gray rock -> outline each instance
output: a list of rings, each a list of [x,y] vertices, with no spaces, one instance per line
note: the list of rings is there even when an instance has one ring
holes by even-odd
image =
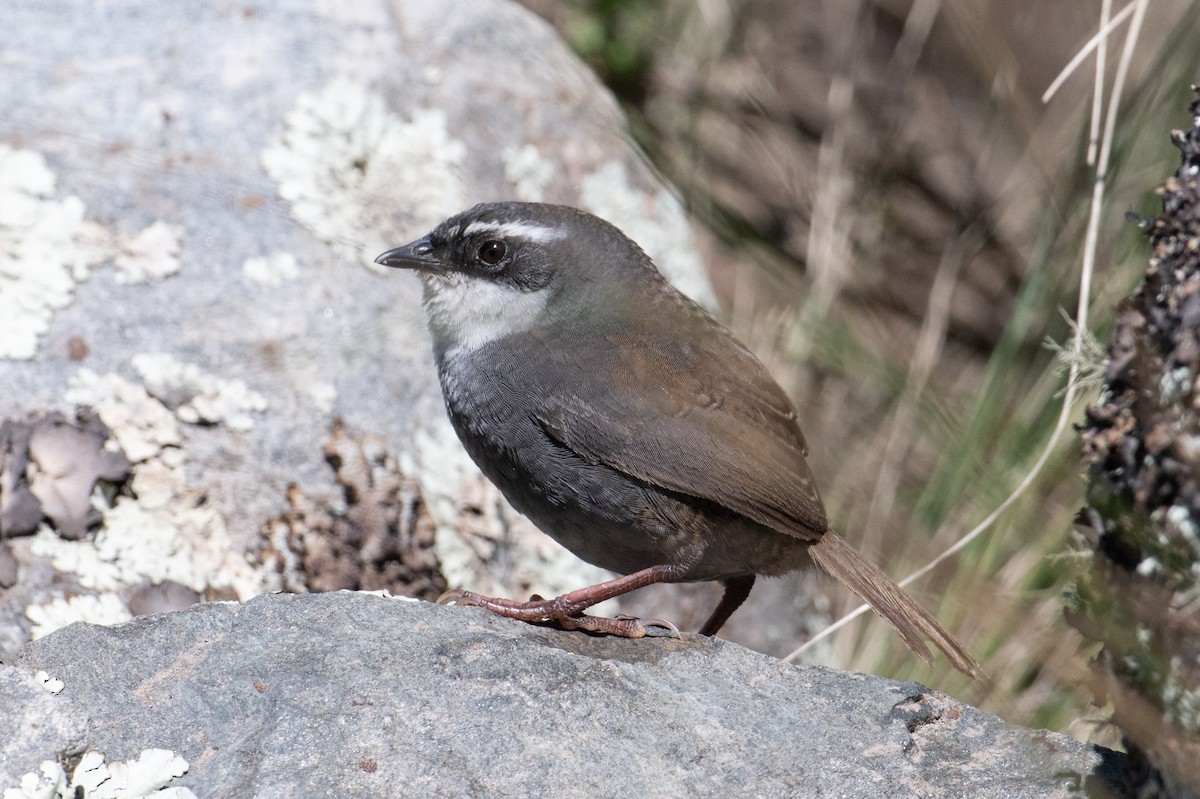
[[[169,748],[191,765],[176,782],[203,797],[651,796],[974,797],[1075,797],[1101,795],[1119,755],[1057,734],[1017,727],[922,686],[818,667],[795,667],[728,643],[700,638],[629,640],[588,637],[494,618],[484,612],[339,591],[327,594],[261,596],[243,605],[210,603],[113,627],[76,624],[28,645],[0,680],[10,718],[75,711],[87,717],[86,740],[79,742],[60,732],[31,735],[44,749],[2,741],[6,776],[31,770],[69,743],[105,753],[110,761],[135,759],[143,748]],[[66,685],[53,697],[34,684],[15,692],[16,671],[42,669]],[[26,734],[8,725],[6,736]]]
[[[265,525],[289,509],[289,484],[336,515],[344,511],[323,447],[337,418],[356,436],[378,437],[417,481],[436,524],[439,562],[451,583],[497,594],[560,593],[606,577],[555,547],[508,509],[467,460],[444,419],[415,278],[370,264],[378,253],[422,234],[443,218],[481,200],[541,200],[582,206],[620,225],[695,295],[709,292],[682,207],[632,147],[615,100],[544,22],[505,0],[295,0],[241,4],[129,0],[118,7],[79,1],[4,0],[0,54],[6,76],[0,87],[0,418],[22,422],[35,413],[94,406],[133,465],[133,486],[102,511],[101,530],[69,542],[61,536],[93,525],[12,539],[14,561],[0,554],[0,578],[17,583],[0,596],[0,658],[61,619],[84,618],[98,606],[113,615],[139,586],[171,581],[210,598],[250,596],[294,583],[256,558]],[[31,530],[40,518],[16,502],[17,480],[0,500],[0,516],[15,508]],[[68,601],[83,593],[103,604]]]
[[[79,710],[71,698],[53,694],[48,687],[29,670],[0,665],[0,792],[15,785],[22,774],[35,769],[43,760],[54,759],[61,754],[83,752],[87,714]]]

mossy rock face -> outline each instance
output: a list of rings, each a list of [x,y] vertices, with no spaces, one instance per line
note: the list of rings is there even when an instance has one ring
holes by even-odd
[[[1079,584],[1071,621],[1086,635],[1105,644],[1095,664],[1099,700],[1113,703],[1113,721],[1122,728],[1136,770],[1129,777],[1139,796],[1200,797],[1200,587],[1200,190],[1200,89],[1190,108],[1194,127],[1172,134],[1182,153],[1182,166],[1160,189],[1164,211],[1146,231],[1154,249],[1143,281],[1121,305],[1108,345],[1105,402],[1089,410],[1082,434],[1090,471],[1088,505],[1081,517],[1092,558]]]

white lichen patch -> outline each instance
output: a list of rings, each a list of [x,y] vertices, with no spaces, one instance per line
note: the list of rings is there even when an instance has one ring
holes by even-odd
[[[520,148],[510,147],[505,149],[502,154],[506,179],[513,185],[517,197],[522,200],[532,202],[541,202],[545,196],[545,190],[555,175],[554,163],[543,157],[536,147],[531,144],[527,144]]]
[[[63,398],[69,403],[93,407],[111,432],[128,459],[135,463],[147,460],[156,455],[166,446],[179,446],[181,439],[175,415],[156,399],[150,396],[143,387],[114,374],[99,375],[89,369],[82,369],[69,381],[69,388]]]
[[[0,359],[31,359],[36,355],[38,339],[47,331],[54,313],[71,303],[76,284],[87,278],[88,265],[102,259],[103,241],[108,237],[102,227],[84,219],[85,205],[77,196],[54,199],[56,179],[40,154],[29,150],[17,150],[0,143]]]
[[[142,379],[149,394],[175,410],[177,417],[185,423],[224,424],[233,429],[244,433],[254,428],[254,421],[250,414],[264,411],[269,407],[265,397],[253,391],[240,379],[226,380],[206,372],[195,365],[184,363],[165,353],[145,353],[133,356],[131,363]]]
[[[149,510],[166,507],[172,501],[186,488],[183,476],[184,455],[182,450],[172,448],[163,450],[158,456],[137,465],[131,480],[131,487],[141,506]]]
[[[54,198],[56,178],[38,152],[14,149],[0,143],[0,358],[31,359],[36,355],[39,338],[46,333],[55,312],[71,304],[77,284],[87,279],[89,266],[111,259],[117,270],[116,281],[123,284],[142,283],[178,272],[182,228],[159,221],[129,237],[113,237],[103,226],[85,219],[85,205],[77,196]]]
[[[188,762],[168,749],[144,749],[136,761],[114,761],[106,764],[103,754],[93,751],[85,753],[69,778],[60,764],[52,760],[44,761],[36,771],[23,775],[16,787],[4,789],[3,799],[74,799],[81,796],[87,799],[196,799],[196,795],[186,787],[166,787],[170,782],[186,773],[189,767]]]
[[[242,269],[243,278],[246,282],[274,288],[299,277],[299,270],[297,260],[293,254],[286,252],[277,252],[268,256],[248,258],[243,262]]]
[[[1186,540],[1194,550],[1200,551],[1200,529],[1198,529],[1197,521],[1188,507],[1180,504],[1174,504],[1167,509],[1165,516],[1166,524]]]
[[[338,398],[338,392],[336,386],[331,382],[323,380],[314,379],[304,381],[299,387],[310,399],[316,408],[323,413],[329,413],[334,407]]]
[[[1190,393],[1192,386],[1192,377],[1189,367],[1181,366],[1163,373],[1160,379],[1160,387],[1161,401],[1164,405],[1173,404],[1181,401]]]
[[[631,186],[625,165],[613,160],[585,178],[581,186],[580,197],[583,208],[615,225],[642,247],[672,284],[697,302],[711,309],[716,307],[715,295],[697,251],[690,227],[681,204],[673,194],[663,188],[650,197]]]
[[[36,534],[31,543],[31,553],[50,559],[57,571],[75,574],[82,586],[100,591],[113,591],[147,581],[157,583],[170,579],[202,593],[208,588],[230,587],[244,600],[271,587],[266,576],[253,568],[235,548],[222,516],[197,493],[188,489],[182,468],[164,469],[160,463],[151,470],[160,482],[159,495],[149,507],[138,498],[119,497],[112,507],[102,507],[103,525],[94,540],[67,541],[44,529]],[[135,492],[144,466],[135,467]]]
[[[1152,576],[1161,570],[1161,562],[1156,558],[1152,556],[1141,560],[1136,568],[1137,573],[1142,576]]]
[[[112,261],[117,269],[116,282],[120,284],[141,284],[164,278],[180,270],[180,256],[183,227],[158,221],[131,237],[123,238],[119,245],[119,252]]]
[[[59,694],[65,687],[65,682],[60,679],[52,677],[49,673],[44,670],[38,670],[34,675],[34,679],[38,681],[45,690],[52,694]]]
[[[105,592],[97,595],[78,595],[67,598],[60,596],[40,605],[31,605],[26,608],[26,616],[33,624],[31,638],[35,640],[76,622],[82,622],[100,625],[111,625],[130,620],[132,616],[124,602],[115,593]]]
[[[113,591],[147,581],[158,583],[170,579],[202,593],[208,588],[231,587],[243,600],[274,587],[276,577],[255,569],[235,547],[216,504],[209,501],[203,489],[191,487],[185,474],[185,452],[176,415],[142,386],[113,374],[100,376],[83,369],[72,381],[66,400],[94,408],[132,463],[132,496],[119,496],[111,506],[97,492],[92,499],[104,522],[93,540],[67,541],[44,528],[32,539],[31,553],[50,559],[57,570],[77,575],[80,585],[98,591]],[[245,427],[250,422],[245,413],[265,407],[265,401],[237,381],[221,381],[165,356],[146,356],[136,364],[158,392],[183,397],[178,416]],[[200,394],[192,393],[200,385]]]
[[[1180,657],[1176,656],[1171,658],[1162,690],[1162,705],[1164,709],[1163,720],[1184,730],[1195,731],[1200,730],[1200,689],[1189,681],[1191,669],[1184,670]]]
[[[460,210],[464,202],[461,168],[466,152],[463,142],[449,136],[443,111],[415,108],[407,121],[389,111],[383,97],[348,79],[339,79],[320,92],[302,94],[287,117],[284,137],[265,151],[261,159],[268,174],[279,184],[279,195],[290,203],[292,217],[345,256],[369,264],[375,256]]]

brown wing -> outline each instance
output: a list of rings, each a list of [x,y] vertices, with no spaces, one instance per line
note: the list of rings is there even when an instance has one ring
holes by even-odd
[[[562,391],[543,394],[537,419],[547,434],[588,461],[601,463],[652,485],[713,502],[782,533],[814,541],[828,526],[823,506],[806,459],[806,445],[789,400],[761,363],[710,319],[670,319],[676,324],[696,324],[696,330],[623,332],[577,343],[589,353],[584,359],[579,348],[559,347],[553,356]],[[602,386],[584,397],[570,387],[582,384]]]

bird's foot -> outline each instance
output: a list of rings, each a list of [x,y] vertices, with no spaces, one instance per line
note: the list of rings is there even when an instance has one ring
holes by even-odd
[[[586,615],[583,611],[597,600],[590,601],[591,595],[581,597],[581,592],[573,592],[548,600],[536,595],[526,602],[485,596],[456,589],[445,593],[437,600],[437,604],[453,604],[480,607],[500,616],[537,624],[543,624],[570,630],[628,638],[655,636],[681,637],[678,628],[668,620],[657,618],[642,619],[626,617],[614,618]]]
[[[553,620],[553,624],[567,630],[580,630],[591,633],[630,638],[653,637],[666,637],[681,638],[681,634],[677,626],[668,620],[660,618],[639,618],[622,616],[615,618],[592,616],[580,613],[580,615]]]

